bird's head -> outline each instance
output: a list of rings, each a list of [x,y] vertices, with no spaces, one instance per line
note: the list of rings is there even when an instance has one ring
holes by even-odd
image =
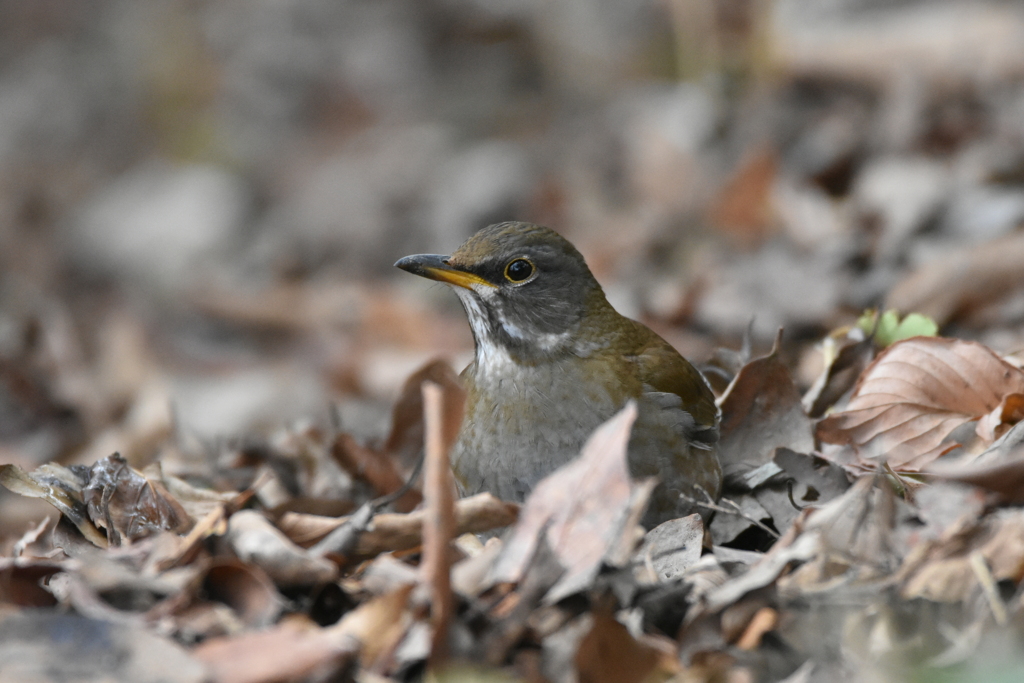
[[[582,353],[602,340],[589,340],[581,328],[588,316],[598,315],[610,308],[599,285],[576,248],[567,240],[548,228],[520,222],[509,222],[489,226],[476,233],[449,256],[427,254],[407,256],[394,264],[399,268],[427,278],[453,285],[467,313],[479,354],[481,349],[495,348],[520,361],[531,362],[568,353]]]

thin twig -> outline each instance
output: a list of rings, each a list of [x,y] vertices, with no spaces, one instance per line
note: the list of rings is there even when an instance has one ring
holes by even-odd
[[[692,497],[685,494],[680,494],[680,498],[700,507],[726,514],[738,516],[750,522],[776,539],[780,538],[780,534],[763,523],[761,521],[751,517],[743,512],[738,504],[731,500],[726,498],[721,498],[719,504],[716,504],[708,492],[699,485],[694,486],[706,497],[706,501],[700,501]]]
[[[424,506],[426,514],[422,528],[423,544],[421,567],[424,575],[424,581],[430,590],[431,609],[432,641],[428,665],[433,671],[438,671],[448,659],[448,643],[450,626],[453,616],[454,604],[451,586],[451,555],[449,545],[456,532],[453,487],[450,479],[451,471],[444,431],[444,395],[441,387],[426,380],[422,385],[425,434]]]

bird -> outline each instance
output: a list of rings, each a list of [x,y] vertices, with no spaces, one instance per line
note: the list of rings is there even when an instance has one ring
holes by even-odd
[[[550,228],[523,222],[503,222],[480,229],[450,255],[420,254],[403,257],[394,266],[411,273],[452,286],[465,310],[474,340],[474,358],[460,375],[467,393],[463,422],[451,452],[452,467],[461,496],[487,492],[506,500],[522,502],[539,481],[577,456],[591,432],[633,400],[638,411],[627,448],[627,462],[632,478],[658,478],[642,522],[647,527],[698,511],[707,519],[707,508],[694,505],[706,493],[716,499],[721,491],[722,471],[717,455],[720,415],[713,392],[703,375],[665,340],[643,324],[616,312],[578,250],[566,239]]]

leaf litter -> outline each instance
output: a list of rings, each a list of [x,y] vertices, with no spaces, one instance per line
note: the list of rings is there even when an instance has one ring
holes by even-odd
[[[329,0],[302,3],[169,3],[171,40],[142,41],[152,12],[8,12],[6,136],[17,144],[0,145],[0,680],[995,680],[1021,679],[1021,505],[1023,504],[1022,392],[988,372],[1020,361],[1000,354],[1022,346],[1024,236],[1020,74],[1024,17],[1015,3],[654,3],[642,16],[603,7],[582,21],[557,21],[543,3],[434,3],[398,21],[394,12],[355,11]],[[606,477],[559,480],[574,489],[526,508],[485,496],[448,500],[442,477],[419,466],[429,420],[424,419],[423,379],[458,393],[457,375],[436,353],[463,362],[473,342],[460,310],[384,274],[397,255],[457,244],[491,216],[515,216],[565,230],[623,312],[644,320],[690,358],[701,362],[720,344],[732,347],[756,312],[743,352],[719,349],[712,384],[722,394],[724,456],[731,476],[720,500],[696,500],[707,516],[671,520],[646,534],[634,521],[643,513],[644,483],[621,478],[613,447],[594,463]],[[944,332],[945,368],[922,361],[913,336]],[[517,529],[520,571],[496,581],[493,571]],[[907,353],[915,393],[905,386],[890,395],[874,381],[908,377],[888,361]],[[784,325],[787,337],[766,359],[749,353]],[[274,48],[302,45],[301,73]],[[950,370],[962,367],[973,390],[955,391]]]
[[[129,656],[148,663],[156,641],[189,661],[168,680],[251,681],[312,680],[358,672],[394,680],[490,670],[554,680],[712,679],[730,672],[782,678],[810,670],[815,681],[855,668],[945,666],[970,657],[983,633],[1010,622],[1024,607],[1011,591],[1024,580],[1024,520],[1019,513],[1023,432],[1014,403],[1024,384],[1020,369],[980,344],[936,337],[915,337],[893,343],[863,369],[847,399],[838,389],[802,398],[775,345],[769,355],[742,363],[722,397],[721,455],[728,476],[721,500],[696,501],[714,512],[709,529],[697,513],[646,531],[639,524],[654,481],[632,481],[624,457],[636,408],[631,404],[594,433],[577,458],[542,481],[521,507],[484,494],[458,500],[446,456],[458,428],[464,399],[449,367],[433,361],[411,376],[395,409],[392,435],[378,447],[347,434],[301,427],[240,458],[236,451],[208,481],[237,481],[247,488],[235,490],[169,474],[156,465],[138,471],[115,453],[91,465],[0,466],[0,484],[21,495],[44,498],[62,517],[27,530],[0,563],[0,599],[10,610],[63,609],[77,615],[69,630],[121,624],[149,635],[117,631]],[[320,473],[364,486],[363,501],[347,516],[307,513]],[[856,370],[869,350],[855,333],[834,354],[834,362]],[[901,640],[894,627],[938,618],[938,626],[921,630],[921,642]],[[839,403],[816,420],[803,408],[827,395]],[[41,628],[48,616],[24,612],[25,629]],[[17,675],[26,660],[15,658],[1,672]],[[922,420],[930,427],[925,437],[906,431]],[[74,650],[70,656],[89,668],[89,655]],[[824,387],[839,380],[826,367]]]

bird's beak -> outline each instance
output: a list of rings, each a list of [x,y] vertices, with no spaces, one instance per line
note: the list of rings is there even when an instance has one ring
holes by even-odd
[[[448,256],[433,254],[418,254],[404,257],[396,262],[395,266],[406,271],[426,278],[471,289],[478,285],[494,288],[493,284],[475,274],[455,268],[447,263]]]

